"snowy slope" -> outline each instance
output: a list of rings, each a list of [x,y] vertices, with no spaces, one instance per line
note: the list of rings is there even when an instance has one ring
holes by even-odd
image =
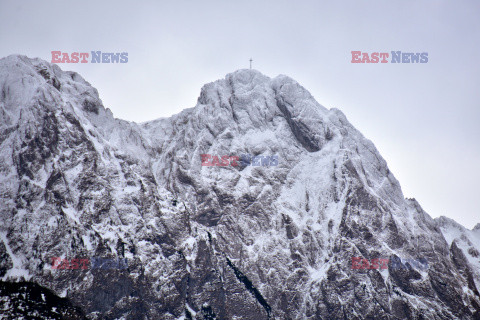
[[[305,88],[287,76],[269,78],[254,70],[239,70],[203,87],[196,106],[173,116],[139,124],[116,119],[103,106],[96,91],[76,73],[62,71],[55,65],[21,56],[10,56],[0,60],[0,180],[0,255],[6,257],[0,264],[0,277],[8,282],[24,279],[41,285],[68,299],[90,318],[161,319],[255,319],[369,319],[476,319],[480,316],[478,230],[469,231],[453,223],[433,220],[414,199],[404,199],[400,186],[373,144],[351,125],[341,111],[320,106]],[[129,259],[128,270],[51,270],[52,256],[68,258],[102,256]],[[236,156],[244,154],[278,157],[278,166],[201,166],[201,154]],[[388,269],[352,270],[352,257],[390,259]],[[428,269],[409,263],[408,259],[428,260]],[[403,261],[404,269],[393,264],[396,258]]]
[[[435,219],[435,220],[450,247],[455,242],[456,246],[461,249],[472,269],[477,289],[480,288],[480,254],[479,250],[480,246],[480,224],[477,224],[473,230],[469,230],[464,227],[453,220],[443,216]]]

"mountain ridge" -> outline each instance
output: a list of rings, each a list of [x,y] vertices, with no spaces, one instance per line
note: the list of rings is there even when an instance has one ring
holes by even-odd
[[[285,76],[269,78],[254,70],[239,70],[203,87],[196,106],[172,116],[138,124],[114,118],[110,110],[104,108],[97,91],[76,73],[62,71],[58,66],[22,56],[10,56],[0,60],[0,190],[2,227],[0,248],[2,281],[11,282],[22,278],[45,287],[81,307],[88,318],[212,319],[214,313],[218,319],[339,319],[348,318],[423,319],[477,319],[480,315],[480,264],[476,234],[439,218],[435,220],[424,212],[416,200],[404,198],[400,185],[373,144],[351,125],[340,110],[323,108],[297,81]],[[128,270],[52,270],[51,257],[75,258],[82,256],[125,257],[129,262]],[[224,155],[279,155],[278,166],[205,167],[201,165],[201,154]],[[390,259],[388,269],[354,270],[352,266],[352,257]],[[400,270],[392,264],[399,261],[427,259],[429,267],[426,271],[406,262]]]

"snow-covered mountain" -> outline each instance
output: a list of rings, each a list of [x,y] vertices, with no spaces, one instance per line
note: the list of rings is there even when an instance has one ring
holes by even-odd
[[[285,75],[271,79],[254,70],[239,70],[203,87],[196,106],[171,117],[140,124],[116,119],[102,104],[95,89],[79,75],[38,59],[15,55],[0,60],[0,272],[0,313],[13,318],[26,314],[40,314],[44,318],[139,319],[480,319],[480,228],[469,230],[446,218],[433,220],[414,199],[404,199],[400,186],[374,145],[349,123],[341,111],[323,107],[299,84]],[[128,268],[52,269],[53,257],[66,259],[99,257],[128,260]],[[202,153],[217,156],[278,156],[278,165],[202,166]],[[352,258],[361,258],[372,263],[369,268],[352,268]],[[375,264],[375,259],[390,259],[384,269]]]

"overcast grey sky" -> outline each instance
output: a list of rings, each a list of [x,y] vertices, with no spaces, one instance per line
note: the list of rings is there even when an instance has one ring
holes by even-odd
[[[237,69],[247,68],[252,56],[254,68],[271,77],[282,73],[292,77],[309,90],[317,100],[327,108],[335,107],[341,109],[347,117],[365,136],[373,141],[399,181],[406,197],[415,197],[432,217],[445,215],[470,228],[480,221],[480,89],[480,1],[465,1],[357,1],[184,1],[24,1],[0,0],[0,58],[15,53],[51,60],[51,51],[74,52],[128,52],[129,61],[125,64],[60,64],[61,69],[77,71],[98,90],[105,106],[111,109],[116,117],[139,122],[169,116],[195,104],[202,85],[220,78]],[[367,52],[428,52],[428,64],[351,64],[352,50]]]

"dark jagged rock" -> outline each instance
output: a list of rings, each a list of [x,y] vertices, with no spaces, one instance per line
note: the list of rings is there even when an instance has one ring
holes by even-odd
[[[22,56],[10,56],[0,61],[0,262],[2,317],[33,316],[80,319],[242,319],[479,319],[480,298],[479,227],[469,230],[446,218],[431,219],[414,199],[404,199],[400,186],[373,144],[352,126],[339,110],[323,108],[301,85],[284,75],[271,79],[253,70],[239,70],[203,87],[196,106],[171,117],[140,124],[116,119],[103,105],[96,90],[76,73],[63,71],[56,65]],[[201,154],[236,156],[278,156],[277,166],[201,166]],[[127,268],[54,268],[53,257],[64,259],[127,259]],[[385,270],[367,262],[364,268],[352,268],[354,256],[369,261],[390,259]]]

